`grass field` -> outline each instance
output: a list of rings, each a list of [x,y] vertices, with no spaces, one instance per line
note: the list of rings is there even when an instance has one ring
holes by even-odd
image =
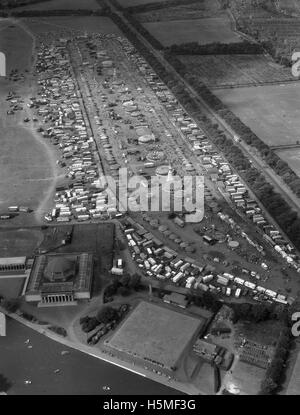
[[[299,105],[300,83],[294,84],[263,86],[255,88],[241,88],[222,90],[215,90],[215,94],[247,125],[267,144],[271,146],[296,143],[300,138],[300,109]]]
[[[294,79],[289,68],[284,68],[260,55],[203,55],[201,56],[189,55],[178,56],[190,71],[210,87],[237,86],[248,85],[269,82],[282,82]]]
[[[224,17],[197,19],[160,22],[152,22],[143,24],[145,28],[165,46],[169,46],[173,44],[178,44],[188,42],[199,42],[200,44],[204,44],[216,42],[228,43],[239,42],[240,38],[231,28],[229,18],[224,16]]]
[[[16,298],[20,295],[25,282],[25,278],[23,277],[19,277],[21,278],[0,278],[0,295],[1,295],[5,298],[11,299]]]
[[[90,9],[94,10],[99,8],[99,5],[96,0],[49,0],[49,1],[32,4],[16,8],[16,10],[53,10],[82,9]]]
[[[22,229],[12,230],[0,228],[0,257],[26,256],[32,256],[34,251],[42,241],[43,235],[41,231],[37,229]]]

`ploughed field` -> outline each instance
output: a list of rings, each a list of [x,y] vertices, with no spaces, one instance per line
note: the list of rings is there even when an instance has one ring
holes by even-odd
[[[300,138],[300,83],[292,83],[291,84],[260,86],[262,87],[250,88],[222,89],[213,91],[228,107],[268,145],[273,146],[295,144]]]
[[[189,4],[184,4],[177,6],[154,10],[147,12],[140,12],[135,15],[135,18],[142,22],[167,21],[173,20],[192,19],[196,19],[206,17],[217,17],[220,13],[220,15],[224,15],[224,11],[220,10],[220,6],[217,0],[204,0],[196,2]]]
[[[198,19],[166,21],[143,23],[144,27],[165,46],[169,46],[175,44],[179,44],[189,42],[196,42],[203,44],[218,42],[227,43],[238,42],[242,39],[231,29],[230,21],[228,17],[224,15],[223,17],[208,18]]]
[[[120,4],[124,7],[130,7],[144,5],[150,3],[160,3],[164,0],[118,0],[119,4]]]
[[[95,0],[51,0],[47,1],[41,2],[18,7],[16,10],[43,10],[41,11],[48,10],[65,10],[72,9],[70,10],[83,9],[90,9],[94,10],[99,8],[99,3]]]
[[[290,68],[285,68],[277,64],[261,55],[182,55],[178,57],[191,73],[199,77],[200,80],[212,88],[221,87],[234,87],[246,85],[254,85],[264,83],[294,81],[295,79],[292,75]]]
[[[48,32],[52,32],[57,35],[57,31],[63,32],[72,30],[73,31],[81,31],[89,33],[101,33],[99,34],[117,33],[117,34],[121,33],[117,26],[108,18],[104,17],[90,16],[83,16],[77,17],[73,16],[69,17],[61,16],[56,16],[54,17],[42,17],[30,18],[24,19],[25,24],[34,34],[39,35],[44,34]]]

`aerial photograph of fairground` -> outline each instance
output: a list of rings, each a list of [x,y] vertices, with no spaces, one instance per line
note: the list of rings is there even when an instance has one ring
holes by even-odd
[[[171,395],[166,409],[176,408],[170,404],[188,396],[239,395],[300,395],[300,0],[0,0],[0,395],[97,395],[109,401],[113,395]]]

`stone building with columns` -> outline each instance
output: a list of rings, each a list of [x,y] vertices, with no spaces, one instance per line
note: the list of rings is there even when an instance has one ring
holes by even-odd
[[[91,299],[91,294],[93,271],[93,255],[90,253],[74,253],[62,254],[55,253],[51,254],[39,255],[35,257],[25,291],[25,300],[28,302],[37,302],[39,307],[44,306],[76,305],[78,300]]]

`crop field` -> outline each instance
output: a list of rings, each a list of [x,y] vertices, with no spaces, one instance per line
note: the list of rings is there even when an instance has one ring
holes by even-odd
[[[199,77],[205,83],[212,88],[229,86],[230,87],[271,82],[282,82],[294,79],[289,68],[284,68],[260,55],[197,55],[183,55],[178,57],[193,74]]]
[[[189,42],[199,42],[200,44],[204,44],[216,42],[231,43],[240,41],[240,37],[231,29],[229,18],[221,17],[217,17],[215,18],[194,19],[186,20],[181,20],[161,22],[152,22],[143,24],[145,28],[165,46],[169,46],[173,44],[177,44]]]
[[[53,10],[84,9],[90,9],[94,10],[99,8],[99,5],[96,0],[49,0],[49,1],[30,4],[31,5],[21,6],[14,10]]]
[[[255,88],[241,88],[221,90],[214,90],[215,94],[247,125],[267,144],[271,146],[289,144],[294,144],[299,140],[300,124],[300,111],[299,100],[300,84],[298,83],[283,85],[275,85],[263,86]]]
[[[289,165],[300,178],[300,148],[292,148],[294,149],[278,150],[276,152],[280,157],[282,160],[286,161]]]
[[[136,14],[135,17],[141,22],[169,21],[172,20],[197,19],[207,17],[220,17],[224,16],[224,11],[220,10],[220,6],[217,0],[205,0],[205,1],[189,4],[177,6],[141,13]]]
[[[75,31],[81,31],[89,33],[95,33],[106,34],[113,33],[122,34],[118,28],[110,19],[105,17],[83,16],[78,17],[76,16],[68,17],[60,16],[56,17],[38,18],[30,18],[24,19],[24,21],[31,31],[37,34],[42,34],[48,32],[57,32],[59,30],[63,32],[72,30]]]
[[[260,32],[262,37],[273,36],[276,32],[276,38],[296,37],[300,35],[300,19],[290,18],[278,18],[276,19],[254,19],[249,22],[248,20],[247,23],[252,30],[256,30]]]
[[[161,0],[118,0],[123,7],[130,7],[142,5],[150,3],[159,3],[163,1]]]

